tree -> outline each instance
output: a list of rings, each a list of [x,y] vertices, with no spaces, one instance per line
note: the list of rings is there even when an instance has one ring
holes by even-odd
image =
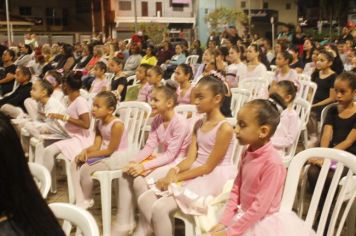
[[[243,24],[247,22],[247,16],[242,12],[235,9],[234,9],[222,7],[216,9],[205,16],[204,20],[209,24],[212,31],[218,31],[224,26],[231,23],[235,24],[236,22],[237,21]]]
[[[320,0],[319,4],[323,15],[328,17],[329,25],[329,31],[330,37],[331,39],[333,22],[335,20],[339,23],[339,27],[342,23],[342,19],[347,13],[348,12],[344,9],[347,9],[349,2],[349,0],[339,0],[335,1],[327,0]]]
[[[150,22],[152,23],[147,23],[141,22],[143,23],[139,23],[137,28],[140,30],[151,39],[154,44],[155,45],[161,43],[161,42],[163,38],[163,33],[167,32],[168,30],[168,24],[162,23],[156,23]]]

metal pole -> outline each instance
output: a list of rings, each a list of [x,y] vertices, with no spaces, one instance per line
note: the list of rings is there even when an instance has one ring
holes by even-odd
[[[135,32],[136,34],[138,30],[137,27],[137,2],[138,1],[134,0],[134,13],[135,21],[134,26]]]
[[[91,13],[92,29],[92,35],[94,38],[95,34],[95,23],[94,8],[94,1],[96,0],[91,0]]]
[[[104,8],[104,4],[103,0],[100,1],[101,7],[101,20],[102,26],[101,29],[102,27],[103,38],[104,43],[106,39],[105,21]]]
[[[271,17],[272,31],[272,50],[274,54],[275,40],[275,32],[274,21],[274,17]]]
[[[251,35],[251,0],[248,0],[248,19],[249,31],[250,37]]]
[[[8,0],[5,1],[6,7],[6,14],[7,30],[8,46],[11,46],[10,26],[9,8],[8,4]]]

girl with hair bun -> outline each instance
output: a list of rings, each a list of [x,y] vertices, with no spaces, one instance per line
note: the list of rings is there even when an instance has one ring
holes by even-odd
[[[212,76],[205,76],[199,82],[196,87],[195,103],[197,107],[198,113],[206,113],[206,118],[198,120],[195,124],[188,152],[187,157],[169,170],[165,177],[154,182],[153,188],[141,194],[138,198],[138,206],[141,214],[140,220],[134,235],[147,235],[153,231],[154,235],[159,236],[170,236],[174,235],[173,224],[170,215],[178,209],[182,210],[186,214],[197,215],[206,213],[207,209],[206,203],[210,198],[220,194],[226,181],[234,177],[236,172],[232,162],[232,152],[234,144],[233,133],[233,129],[219,110],[225,94],[224,85],[222,81]]]
[[[134,204],[134,197],[139,198],[141,194],[148,190],[150,183],[154,183],[159,179],[165,176],[171,167],[175,165],[185,157],[187,153],[187,149],[190,142],[190,126],[187,120],[179,114],[175,113],[174,108],[177,104],[176,83],[168,79],[164,85],[157,86],[152,90],[150,104],[152,108],[152,114],[153,120],[151,126],[151,130],[144,148],[134,155],[132,161],[124,168],[125,172],[119,180],[118,214],[116,223],[113,229],[113,235],[127,235],[133,230],[134,224],[135,209]],[[139,225],[141,225],[143,218],[141,218]],[[151,68],[149,71],[154,72]]]

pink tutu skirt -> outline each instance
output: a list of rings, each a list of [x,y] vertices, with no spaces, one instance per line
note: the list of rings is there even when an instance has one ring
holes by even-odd
[[[281,211],[266,217],[257,223],[243,234],[245,236],[287,236],[285,235],[292,236],[312,236],[316,235],[314,231],[309,227],[308,227],[304,221],[297,216],[294,212],[290,211],[285,211],[281,210]]]
[[[77,135],[71,138],[60,141],[55,143],[56,146],[60,149],[62,154],[71,161],[84,149],[92,145],[94,141],[94,135],[92,132],[87,136],[83,136]]]

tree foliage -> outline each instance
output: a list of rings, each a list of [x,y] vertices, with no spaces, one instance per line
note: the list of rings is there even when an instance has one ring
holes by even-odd
[[[243,24],[247,22],[247,16],[242,12],[238,10],[232,8],[228,8],[222,7],[216,9],[205,16],[204,20],[209,24],[212,31],[219,31],[219,29],[228,24],[235,24],[237,21]]]
[[[162,23],[157,23],[153,22],[147,23],[141,22],[143,23],[138,23],[138,27],[137,25],[138,30],[141,30],[146,35],[150,38],[155,45],[161,43],[161,42],[163,38],[163,33],[168,31],[168,24]]]

